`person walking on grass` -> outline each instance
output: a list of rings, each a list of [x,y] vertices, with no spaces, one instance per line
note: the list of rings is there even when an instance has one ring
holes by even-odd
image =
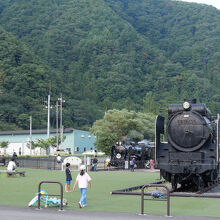
[[[72,179],[70,167],[70,163],[66,163],[66,170],[65,171],[66,175],[66,179],[65,192],[72,192],[70,189],[70,184]]]
[[[91,177],[86,173],[86,169],[85,165],[81,165],[80,168],[80,173],[77,175],[76,180],[73,187],[73,191],[78,183],[79,190],[80,188],[81,198],[78,204],[79,204],[79,207],[82,208],[86,206],[87,206],[87,198],[86,200],[87,194],[87,188],[89,183],[91,189]]]

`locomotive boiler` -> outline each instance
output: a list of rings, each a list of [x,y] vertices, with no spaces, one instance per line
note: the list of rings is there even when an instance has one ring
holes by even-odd
[[[164,131],[164,118],[160,116],[157,117],[156,122],[156,128],[155,143],[156,147],[155,160],[155,167],[159,169],[162,177],[171,183],[173,189],[175,190],[178,184],[180,184],[182,188],[188,188],[196,190],[199,190],[218,181],[219,167],[219,115],[216,117],[212,116],[205,104],[197,104],[195,99],[191,100],[187,100],[182,104],[171,104],[168,108],[168,119],[166,131],[168,142],[161,142],[160,138]]]

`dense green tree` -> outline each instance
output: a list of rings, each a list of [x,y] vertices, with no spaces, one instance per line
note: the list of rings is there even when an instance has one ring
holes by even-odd
[[[39,139],[35,142],[32,143],[32,147],[33,149],[38,147],[46,150],[47,154],[49,154],[49,148],[51,147],[55,147],[56,145],[56,137],[51,137],[53,138],[49,138],[45,140],[46,139]]]
[[[8,146],[9,142],[7,141],[4,141],[0,142],[0,148],[4,148],[4,154],[6,154],[6,149]]]
[[[158,114],[158,106],[157,106],[155,101],[154,100],[152,93],[153,92],[148,92],[146,95],[146,96],[143,102],[143,112],[146,113],[151,113]]]
[[[114,109],[112,110],[108,110],[105,114],[103,119],[96,121],[90,131],[96,136],[96,140],[95,144],[98,150],[104,151],[106,154],[110,154],[112,146],[119,142],[123,140],[127,135],[134,140],[139,140],[143,138],[153,139],[154,133],[154,127],[155,115],[148,113],[142,113],[133,111],[129,111],[125,109],[119,110]]]

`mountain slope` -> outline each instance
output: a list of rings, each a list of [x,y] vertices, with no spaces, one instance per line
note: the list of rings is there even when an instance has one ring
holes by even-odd
[[[38,88],[42,84],[44,88],[48,87],[51,81],[52,95],[54,102],[61,93],[67,102],[64,106],[64,127],[80,127],[91,124],[94,120],[101,117],[108,108],[125,108],[138,110],[142,109],[144,97],[151,92],[160,112],[165,112],[168,103],[182,102],[183,99],[193,97],[208,104],[213,112],[220,112],[219,67],[218,59],[220,52],[218,35],[220,28],[217,22],[220,16],[219,12],[211,7],[200,6],[196,5],[192,7],[182,2],[176,2],[165,0],[141,0],[137,1],[129,0],[55,0],[51,1],[37,0],[0,0],[0,24],[6,31],[11,33],[21,42],[26,45],[25,53],[28,58],[34,57],[34,61],[27,60],[26,66],[32,70],[35,87],[25,81],[14,80],[13,85],[3,92],[14,92],[15,98],[19,100],[20,96],[28,94],[33,102],[40,103],[40,99],[47,94],[46,89],[42,92],[36,89],[32,92],[31,88]],[[20,111],[15,114],[18,105],[14,105],[12,113],[15,123],[23,128],[28,126],[28,121],[22,116],[19,123],[15,119],[21,115]],[[39,111],[37,106],[27,106],[22,103],[25,111]],[[14,65],[11,59],[7,64],[5,60],[2,66],[6,69]],[[20,77],[26,79],[26,69],[19,68]],[[38,67],[42,66],[40,75],[33,67],[32,63]],[[4,70],[4,77],[11,79],[9,70]],[[55,126],[55,114],[52,114],[52,126]],[[44,123],[40,123],[36,126],[43,127]],[[15,51],[9,50],[12,57]],[[10,96],[9,101],[14,100]],[[11,41],[8,37],[6,41]],[[9,118],[4,119],[9,122]]]
[[[137,2],[120,0],[116,2],[112,0],[105,0],[115,12],[121,16],[125,20],[129,22],[141,35],[146,36],[150,39],[152,44],[168,56],[173,63],[179,63],[187,69],[202,72],[200,76],[210,77],[209,78],[213,84],[219,83],[220,75],[219,62],[217,62],[220,49],[219,39],[220,27],[219,21],[220,17],[220,11],[210,6],[188,3],[163,0],[154,1],[152,0],[141,0]]]
[[[126,21],[130,23],[142,36],[146,36],[154,46],[161,50],[170,60],[174,64],[180,64],[184,70],[184,74],[188,73],[192,76],[193,74],[197,83],[201,85],[201,80],[203,79],[202,87],[206,88],[203,95],[199,94],[202,88],[197,88],[191,93],[188,94],[184,91],[188,88],[180,84],[181,88],[179,85],[180,90],[187,95],[194,95],[203,101],[210,102],[211,100],[217,102],[215,110],[218,112],[220,111],[219,99],[220,77],[220,65],[218,61],[220,52],[220,40],[219,36],[220,30],[220,26],[219,22],[220,16],[220,11],[211,6],[201,5],[176,1],[162,0],[155,1],[153,0],[146,0],[134,1],[130,0],[126,1],[122,0],[117,1],[109,0],[104,1],[119,15]],[[212,96],[206,97],[205,93],[209,92]],[[215,89],[212,93],[210,87],[214,87]]]
[[[9,7],[2,12],[0,21],[8,31],[12,32],[27,44],[38,55],[47,61],[52,67],[57,68],[63,71],[64,80],[68,85],[70,81],[74,82],[68,86],[80,92],[79,98],[90,96],[97,102],[101,102],[107,98],[112,102],[132,96],[131,99],[141,102],[143,95],[139,98],[141,91],[148,91],[143,84],[146,74],[151,74],[153,69],[157,69],[160,62],[165,62],[165,58],[156,59],[159,53],[151,46],[146,38],[142,38],[127,22],[125,22],[108,8],[103,1],[56,1],[44,3],[44,1],[31,1],[15,1],[13,5]],[[17,12],[14,17],[8,18],[7,14],[13,14],[15,9]],[[23,21],[22,28],[18,26]],[[133,91],[133,93],[128,95],[129,91]],[[43,6],[44,10],[40,10]],[[139,83],[139,87],[135,86]],[[73,96],[70,92],[69,96]]]
[[[0,28],[0,89],[1,93],[0,97],[1,107],[0,105],[1,116],[1,120],[2,120],[8,123],[9,128],[15,126],[23,127],[27,129],[27,125],[28,124],[24,125],[24,121],[29,121],[29,116],[33,110],[37,111],[41,108],[40,101],[36,99],[41,98],[46,95],[47,86],[47,82],[50,78],[50,74],[46,66],[39,61],[33,54],[29,52],[27,47],[21,43],[12,35]],[[34,120],[35,122],[34,128],[40,126],[44,122],[45,116],[43,120],[42,113],[38,119],[40,121]],[[7,125],[6,127],[3,129],[7,129]]]

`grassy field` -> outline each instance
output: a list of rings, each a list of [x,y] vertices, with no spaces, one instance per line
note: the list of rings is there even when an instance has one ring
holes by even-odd
[[[88,206],[84,209],[92,211],[123,212],[140,213],[140,196],[110,195],[110,192],[116,190],[153,182],[159,178],[159,173],[148,173],[120,171],[104,171],[102,172],[88,172],[92,178],[92,188],[88,190],[87,201],[88,199]],[[15,206],[26,206],[29,202],[36,194],[38,190],[38,186],[39,182],[44,180],[53,181],[59,181],[65,185],[65,173],[61,171],[44,170],[24,169],[18,169],[26,171],[26,177],[15,177],[9,178],[4,174],[0,174],[0,205]],[[220,199],[184,198],[171,198],[171,215],[220,217],[220,211],[219,207],[220,203]],[[145,201],[145,213],[152,214],[166,214],[166,202],[161,202]],[[69,193],[64,193],[64,198],[68,199],[68,205],[64,209],[78,209],[78,202],[80,198],[80,193],[78,188],[76,191]],[[43,184],[41,188],[45,190],[50,194],[57,194],[59,191],[59,185],[55,184]],[[77,172],[72,173],[73,180],[76,178]]]

